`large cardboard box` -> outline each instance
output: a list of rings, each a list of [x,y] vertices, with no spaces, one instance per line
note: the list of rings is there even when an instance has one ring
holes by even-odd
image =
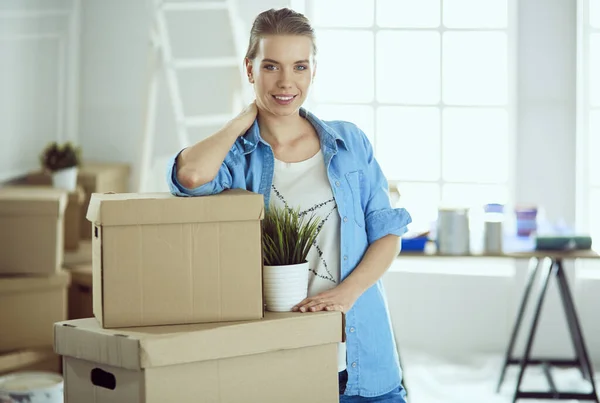
[[[42,277],[38,276],[20,276],[0,277],[0,330],[0,352],[4,352],[37,347],[49,347],[53,345],[53,323],[66,320],[67,316],[67,289],[70,279],[69,273],[64,270],[54,275]]]
[[[70,268],[71,280],[71,284],[69,288],[68,299],[68,319],[76,319],[93,317],[92,277],[92,267],[91,263],[86,265],[74,266]]]
[[[0,188],[0,274],[53,274],[61,269],[63,258],[64,232],[64,215],[67,202],[67,193],[61,190],[43,187],[35,187],[16,186]]]
[[[123,193],[127,192],[129,188],[130,168],[129,164],[86,161],[81,164],[78,173],[78,184],[82,186],[85,195],[82,209],[80,215],[81,220],[80,225],[80,231],[81,239],[91,239],[91,226],[89,222],[86,218],[86,212],[92,193],[104,193],[108,192]],[[37,185],[51,185],[52,182],[50,174],[43,172],[36,172],[28,175],[26,179],[27,183]]]
[[[81,228],[81,217],[85,195],[82,187],[78,186],[75,191],[69,193],[67,206],[65,211],[64,228],[64,249],[67,251],[74,251],[79,249]]]
[[[83,402],[106,403],[152,403],[177,402],[228,403],[253,402],[268,403],[335,403],[339,402],[337,359],[337,345],[343,338],[343,318],[340,312],[298,313],[267,313],[263,320],[212,324],[165,326],[114,330],[102,329],[95,319],[82,319],[55,324],[55,352],[64,356],[65,399],[67,403]]]
[[[264,212],[264,200],[262,195],[238,189],[229,190],[217,195],[201,197],[176,197],[166,193],[144,194],[93,194],[88,211],[88,219],[94,223],[93,254],[93,284],[94,314],[105,328],[230,321],[260,319],[263,315],[261,225]]]
[[[61,364],[61,357],[54,353],[52,346],[45,348],[20,350],[7,353],[0,355],[0,376],[15,372],[34,371],[46,371],[58,373],[62,373]]]

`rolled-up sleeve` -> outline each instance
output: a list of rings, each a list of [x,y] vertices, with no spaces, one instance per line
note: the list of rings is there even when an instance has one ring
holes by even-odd
[[[407,232],[407,227],[412,221],[411,217],[407,210],[403,208],[392,208],[389,196],[388,182],[379,164],[375,158],[373,152],[372,147],[367,137],[363,134],[363,143],[365,147],[367,158],[367,168],[366,172],[368,184],[364,189],[369,191],[366,197],[365,214],[366,228],[369,245],[387,235],[395,235],[400,236]]]
[[[223,162],[215,179],[207,183],[196,188],[191,189],[187,188],[180,183],[177,178],[177,159],[181,151],[180,151],[170,159],[167,165],[167,183],[171,193],[176,196],[200,196],[211,195],[219,193],[226,189],[230,188],[232,180],[230,172],[225,162]]]

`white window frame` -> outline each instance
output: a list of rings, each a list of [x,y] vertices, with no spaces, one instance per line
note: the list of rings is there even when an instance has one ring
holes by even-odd
[[[377,108],[381,106],[438,107],[442,114],[445,107],[458,108],[502,108],[507,111],[508,117],[508,177],[506,182],[494,183],[459,182],[444,180],[443,175],[443,149],[440,153],[440,174],[437,181],[410,180],[400,180],[388,177],[391,189],[401,183],[412,184],[432,184],[437,185],[440,193],[440,200],[443,196],[443,188],[445,184],[470,185],[498,185],[506,187],[507,197],[507,210],[514,204],[516,188],[516,167],[517,99],[517,10],[518,4],[517,0],[507,0],[508,7],[507,22],[507,27],[503,29],[479,29],[471,28],[465,29],[447,28],[442,25],[437,28],[379,28],[374,18],[371,29],[375,34],[380,30],[399,32],[437,31],[441,35],[445,32],[503,32],[507,33],[508,94],[506,106],[470,105],[446,105],[441,99],[437,104],[433,104],[381,103],[375,97],[371,103],[352,103],[336,102],[335,105],[351,105],[370,106],[374,112],[374,133],[370,134],[374,142],[373,147],[377,157]],[[310,3],[305,0],[292,0],[291,5],[294,9],[305,14],[310,20],[311,16]],[[359,28],[351,27],[327,27],[326,29],[360,30],[364,31],[370,29],[363,27]],[[309,99],[308,102],[310,106],[319,104],[313,99]],[[441,143],[443,145],[443,131],[440,129]],[[443,12],[443,0],[441,0],[440,12]],[[377,69],[375,60],[374,74],[377,74]],[[373,41],[377,41],[377,36],[375,35]],[[378,7],[375,0],[374,7]],[[444,121],[440,119],[440,126]],[[439,52],[443,52],[442,46]],[[439,63],[443,63],[442,57]],[[322,103],[328,105],[334,103]]]
[[[576,175],[576,225],[578,230],[587,233],[593,228],[590,224],[591,218],[591,194],[593,190],[600,188],[592,184],[590,172],[591,168],[589,151],[591,136],[589,129],[589,116],[593,110],[600,111],[600,107],[592,107],[589,98],[590,73],[589,68],[590,58],[589,49],[591,34],[600,34],[600,28],[593,28],[589,21],[589,8],[590,0],[578,0],[577,9],[577,121],[576,138],[577,142]]]

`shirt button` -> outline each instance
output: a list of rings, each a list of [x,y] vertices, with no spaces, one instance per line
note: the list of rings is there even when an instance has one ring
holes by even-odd
[[[350,365],[354,368],[358,367],[357,366],[357,364],[358,363],[354,362]]]
[[[343,257],[343,260],[347,260],[348,258],[347,254],[346,256],[345,254]]]
[[[356,328],[352,327],[349,329],[352,334],[355,330],[355,329]]]
[[[336,181],[335,184],[338,188],[340,186],[340,182],[338,181]]]
[[[343,219],[344,222],[347,222],[348,220],[347,216],[346,218],[345,216]]]

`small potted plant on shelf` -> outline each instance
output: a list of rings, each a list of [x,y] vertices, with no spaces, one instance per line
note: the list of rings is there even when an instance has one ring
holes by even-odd
[[[299,209],[293,210],[271,206],[266,213],[262,224],[263,228],[262,238],[263,246],[263,285],[266,307],[267,311],[291,311],[293,306],[307,297],[309,266],[307,256],[318,234],[318,227],[320,220],[314,215],[309,216],[301,214]]]
[[[80,148],[75,146],[69,142],[61,145],[56,142],[51,142],[45,148],[40,156],[41,165],[43,170],[51,174],[53,186],[70,191],[75,191],[77,182],[78,169],[81,163]]]

